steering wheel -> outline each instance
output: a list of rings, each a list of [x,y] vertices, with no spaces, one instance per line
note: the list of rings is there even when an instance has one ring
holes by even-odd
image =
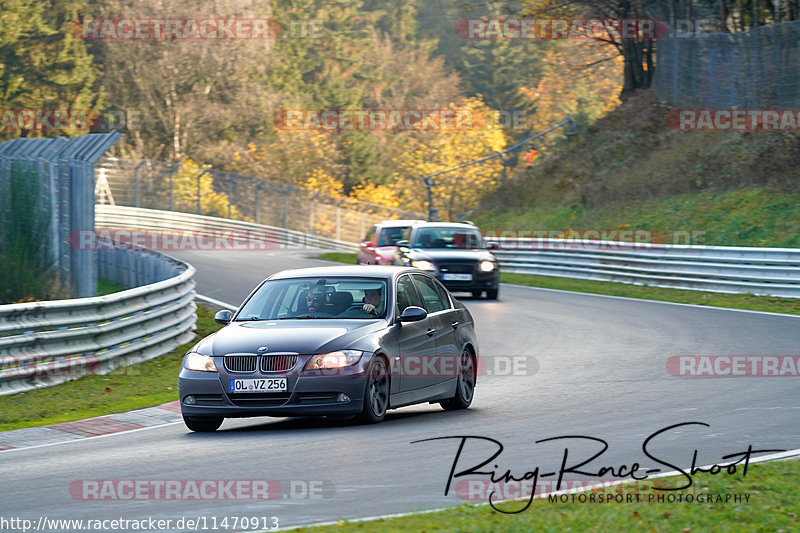
[[[350,305],[346,310],[341,312],[344,313],[353,310],[358,310],[364,313],[365,315],[370,316],[378,316],[378,314],[368,312],[363,310],[363,307],[364,303],[355,303]]]

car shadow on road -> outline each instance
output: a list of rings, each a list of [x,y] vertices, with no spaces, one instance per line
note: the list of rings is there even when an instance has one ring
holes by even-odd
[[[371,428],[392,427],[426,421],[437,423],[444,417],[450,418],[470,415],[470,410],[448,412],[433,406],[428,408],[416,408],[412,410],[391,411],[387,413],[383,422],[378,424],[361,424],[354,417],[323,417],[263,418],[264,422],[245,426],[225,428],[224,424],[215,434],[244,434],[256,432],[289,431],[303,431],[351,429],[363,430]],[[193,436],[210,435],[209,433],[186,433]],[[259,418],[254,418],[249,421],[256,422]]]

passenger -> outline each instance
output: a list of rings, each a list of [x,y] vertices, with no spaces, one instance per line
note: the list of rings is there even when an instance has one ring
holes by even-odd
[[[316,287],[306,295],[306,300],[308,312],[301,312],[300,315],[307,316],[319,317],[321,318],[334,316],[325,310],[326,306],[326,294],[323,289],[319,287]]]

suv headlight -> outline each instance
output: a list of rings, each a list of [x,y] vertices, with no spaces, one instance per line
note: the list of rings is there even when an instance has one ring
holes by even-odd
[[[422,270],[431,271],[435,271],[435,267],[433,263],[429,261],[425,260],[415,260],[411,262],[411,266]]]
[[[340,368],[353,365],[358,362],[364,352],[356,350],[342,350],[323,354],[313,355],[306,364],[304,369],[309,370]]]
[[[495,265],[493,262],[486,260],[480,262],[479,267],[482,272],[490,272],[494,270],[495,269]]]
[[[184,361],[184,367],[188,370],[210,372],[218,372],[212,357],[194,352],[189,352]]]

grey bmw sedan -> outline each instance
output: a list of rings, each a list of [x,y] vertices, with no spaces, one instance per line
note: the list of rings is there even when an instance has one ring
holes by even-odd
[[[472,316],[434,277],[418,269],[388,266],[343,266],[282,271],[264,280],[246,299],[236,312],[219,311],[214,319],[225,327],[197,343],[184,357],[179,377],[179,398],[186,427],[194,431],[216,431],[226,417],[354,415],[364,423],[382,422],[387,410],[423,402],[437,402],[445,409],[465,409],[471,404],[476,381],[478,346]]]

